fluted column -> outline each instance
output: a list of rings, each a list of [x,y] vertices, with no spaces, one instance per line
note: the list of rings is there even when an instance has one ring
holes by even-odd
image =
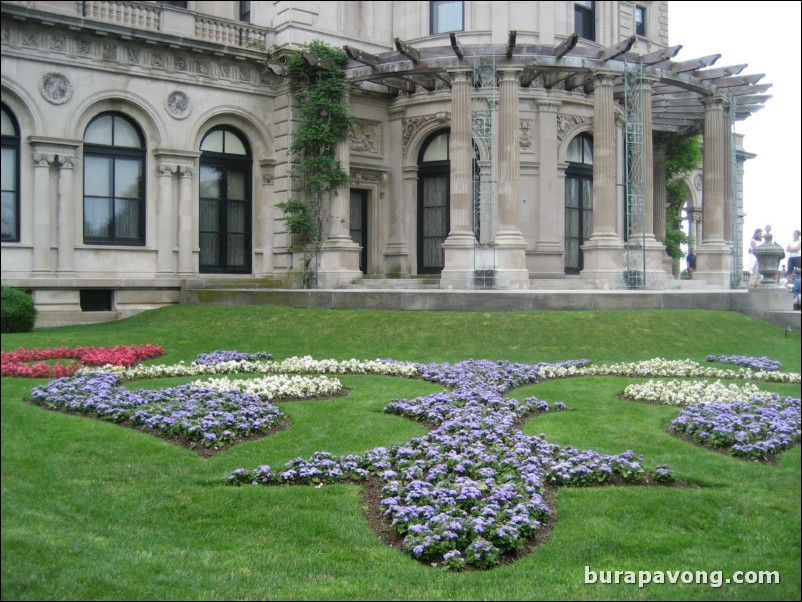
[[[59,168],[58,191],[58,237],[57,268],[60,275],[72,275],[75,271],[75,229],[73,205],[74,181],[74,169],[78,160],[75,156],[58,155]]]
[[[615,186],[616,162],[615,125],[612,74],[600,73],[595,75],[594,86],[593,171],[593,231],[590,240],[601,238],[617,239],[616,232],[616,205]]]
[[[417,183],[416,174],[414,185],[411,189],[413,194],[406,194],[407,186],[406,168],[404,164],[404,156],[401,150],[403,146],[403,119],[405,115],[405,108],[391,108],[389,112],[389,136],[390,142],[397,150],[391,154],[392,167],[390,173],[388,208],[390,213],[389,234],[389,239],[384,252],[387,272],[397,276],[405,276],[410,274],[408,246],[406,240],[405,213],[410,212],[416,207]]]
[[[359,268],[360,246],[350,238],[350,181],[341,185],[329,195],[327,229],[326,236],[318,256],[318,286],[324,288],[333,288],[350,283],[364,276]],[[350,135],[337,143],[336,153],[341,167],[350,177],[350,162],[351,140]],[[347,92],[343,101],[348,102]]]
[[[583,279],[592,281],[600,288],[615,288],[623,285],[622,274],[624,267],[623,243],[616,230],[617,216],[616,156],[617,158],[616,129],[613,94],[614,75],[606,72],[597,72],[594,76],[593,160],[593,195],[592,234],[582,247],[584,267],[580,275]]]
[[[473,287],[474,251],[476,242],[472,229],[472,198],[473,194],[472,175],[473,150],[472,143],[471,112],[472,71],[456,70],[449,72],[452,81],[450,149],[450,233],[443,244],[444,254],[444,268],[441,273],[441,288],[469,289]]]
[[[723,157],[723,239],[730,245],[732,244],[733,234],[733,182],[732,151],[731,122],[729,112],[729,100],[723,104],[722,129]]]
[[[178,254],[179,274],[183,276],[190,276],[195,274],[193,254],[193,235],[196,223],[193,199],[193,180],[195,173],[195,168],[191,165],[183,165],[179,167],[180,176],[179,191],[178,242]]]
[[[655,240],[654,224],[655,214],[655,198],[653,166],[654,162],[652,123],[652,87],[655,80],[643,76],[640,81],[638,92],[641,100],[640,105],[643,112],[642,117],[643,127],[642,160],[645,210],[644,234],[648,242]]]
[[[452,118],[450,138],[450,212],[451,220],[449,238],[469,236],[473,239],[472,226],[472,164],[473,158],[471,116],[471,96],[472,82],[471,73],[466,71],[452,72]]]
[[[702,243],[697,250],[697,277],[725,287],[729,286],[731,258],[729,254],[729,248],[724,237],[724,213],[725,209],[724,198],[724,162],[725,158],[724,131],[724,96],[713,96],[703,100],[705,108],[705,128],[703,136],[703,197],[702,220]]]
[[[529,276],[526,266],[526,242],[521,231],[519,220],[521,198],[520,191],[519,109],[519,95],[521,68],[499,69],[499,142],[498,147],[499,191],[498,195],[499,211],[499,225],[496,237],[496,255],[495,288],[510,289],[529,289]]]
[[[653,227],[655,236],[658,241],[665,242],[665,236],[667,224],[666,218],[667,204],[666,177],[665,154],[665,148],[658,145],[655,149],[655,158],[653,169],[654,211]]]
[[[174,275],[175,269],[173,262],[173,255],[175,244],[173,233],[175,228],[173,213],[173,183],[174,175],[178,170],[177,165],[166,163],[160,163],[158,167],[159,171],[159,185],[157,239],[157,274],[162,275]]]
[[[51,167],[55,160],[55,155],[39,153],[35,153],[33,157],[34,165],[33,200],[33,255],[32,272],[40,275],[52,273],[51,256],[51,236],[50,183]]]

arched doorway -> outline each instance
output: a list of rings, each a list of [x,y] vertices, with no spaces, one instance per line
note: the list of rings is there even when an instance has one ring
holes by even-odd
[[[418,176],[418,274],[439,274],[445,266],[443,245],[448,235],[450,227],[450,169],[449,146],[450,131],[442,130],[433,134],[426,140],[421,149],[418,162],[419,169]]]
[[[566,274],[579,274],[584,267],[581,247],[592,233],[592,199],[593,177],[593,143],[590,134],[583,133],[574,138],[570,143],[567,150],[567,166],[565,185],[565,259],[564,268]]]
[[[252,228],[251,224],[252,200],[251,184],[252,178],[252,163],[250,147],[244,137],[232,128],[223,126],[212,129],[204,138],[201,144],[200,175],[200,197],[199,226],[200,256],[199,267],[201,273],[251,273]]]

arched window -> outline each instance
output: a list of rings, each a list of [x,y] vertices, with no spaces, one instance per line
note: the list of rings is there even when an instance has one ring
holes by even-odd
[[[590,236],[592,232],[593,141],[589,134],[583,133],[574,138],[569,144],[567,151],[567,157],[568,167],[566,171],[565,202],[565,272],[569,274],[578,274],[583,268],[583,256],[581,246]]]
[[[450,186],[449,131],[441,131],[431,135],[424,144],[419,154],[418,193],[418,274],[439,274],[444,266],[444,252],[442,246],[448,235],[450,226]]]
[[[19,172],[20,166],[20,134],[16,119],[6,106],[2,104],[2,172],[0,176],[2,183],[2,242],[20,242]]]
[[[252,162],[250,148],[244,136],[229,127],[217,127],[208,132],[201,143],[199,232],[200,248],[200,272],[205,273],[250,273],[252,236],[251,225],[251,192]]]
[[[136,124],[126,116],[118,113],[104,113],[94,118],[87,127],[84,134],[84,244],[136,245],[141,246],[145,244],[145,148],[144,137]]]

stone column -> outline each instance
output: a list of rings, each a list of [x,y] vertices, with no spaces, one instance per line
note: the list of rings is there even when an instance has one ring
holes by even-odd
[[[731,248],[733,240],[733,180],[732,157],[732,140],[731,131],[732,125],[729,112],[729,100],[723,104],[723,125],[722,138],[723,148],[723,239]]]
[[[613,73],[599,72],[594,75],[593,184],[593,223],[592,234],[583,247],[584,257],[584,268],[581,275],[583,279],[596,281],[596,286],[602,288],[620,287],[622,283],[623,261],[623,244],[616,231],[617,204],[616,199],[616,131],[613,94]]]
[[[565,183],[560,170],[558,149],[560,144],[558,136],[558,112],[561,105],[560,101],[547,98],[536,98],[535,103],[537,114],[538,134],[535,138],[538,164],[537,186],[534,197],[537,235],[533,253],[535,260],[536,277],[559,278],[564,277],[564,245],[563,241],[565,229],[565,199],[564,195]]]
[[[704,99],[705,113],[705,128],[703,138],[703,240],[697,251],[697,278],[725,287],[729,287],[730,271],[730,261],[729,248],[724,238],[724,130],[723,107],[724,99],[721,95]]]
[[[157,237],[157,275],[162,276],[175,276],[175,267],[173,263],[173,255],[175,244],[174,238],[173,195],[173,181],[174,175],[178,170],[178,166],[168,163],[160,163],[158,167],[159,171],[159,185]]]
[[[195,167],[191,165],[183,165],[178,167],[180,175],[179,192],[178,241],[178,274],[185,277],[197,275],[193,254],[193,236],[196,228],[195,209],[196,203],[193,202],[193,180],[195,173]]]
[[[58,244],[57,267],[59,274],[69,276],[75,274],[75,225],[73,204],[74,184],[74,169],[79,159],[73,156],[58,155],[59,170],[58,191]]]
[[[387,274],[397,277],[406,277],[410,275],[409,252],[406,240],[405,213],[414,211],[416,204],[416,190],[410,197],[406,193],[406,170],[404,165],[403,144],[403,119],[405,115],[405,108],[391,108],[389,114],[389,135],[390,143],[396,150],[391,155],[392,166],[388,200],[390,217],[389,224],[389,240],[384,251]],[[418,172],[415,168],[415,180]]]
[[[450,152],[450,232],[444,244],[445,266],[441,274],[441,288],[468,289],[473,287],[473,256],[475,245],[475,237],[472,231],[472,167],[473,155],[471,117],[471,109],[472,71],[457,70],[449,72],[452,80]]]
[[[52,273],[51,256],[51,216],[50,203],[51,167],[55,160],[55,155],[37,153],[33,154],[34,167],[33,198],[33,254],[32,271],[34,275],[47,275]]]
[[[665,154],[665,147],[657,145],[654,150],[655,159],[653,167],[654,213],[653,227],[656,239],[658,241],[665,244],[665,240],[667,224],[667,202],[666,179]],[[673,269],[674,261],[667,253],[663,253],[662,258],[663,268],[667,275],[673,276]]]
[[[318,288],[336,288],[360,279],[363,275],[359,268],[360,247],[350,239],[350,182],[345,182],[329,195],[329,207],[327,225],[327,235],[319,252]],[[350,176],[350,151],[351,141],[349,136],[344,140],[339,141],[336,150],[338,159],[343,170]],[[344,101],[348,102],[347,94]]]
[[[525,258],[526,243],[520,228],[519,218],[521,198],[520,191],[519,105],[519,93],[521,68],[499,69],[499,142],[498,146],[499,186],[498,200],[499,206],[499,225],[495,240],[496,244],[496,262],[495,287],[505,289],[529,289],[529,277]]]

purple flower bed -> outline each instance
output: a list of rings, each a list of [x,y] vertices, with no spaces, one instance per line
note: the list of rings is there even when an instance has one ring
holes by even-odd
[[[234,351],[219,350],[212,352],[199,354],[193,362],[197,364],[210,365],[232,361],[250,361],[269,360],[273,358],[272,354],[265,352],[260,352],[251,354]]]
[[[685,408],[680,416],[672,422],[672,430],[689,435],[696,441],[704,445],[716,448],[730,448],[733,455],[755,460],[766,460],[768,455],[778,453],[800,441],[800,398],[781,397],[773,393],[769,401],[757,399],[727,403],[719,402],[702,404]]]
[[[218,447],[232,442],[238,438],[265,433],[283,423],[285,418],[278,408],[254,395],[237,391],[223,393],[187,385],[167,389],[130,391],[122,387],[122,379],[119,375],[107,373],[86,373],[76,376],[57,379],[32,391],[32,401],[52,410],[63,410],[88,414],[101,419],[151,429],[165,436],[183,436],[192,441],[198,441],[205,447]]]
[[[537,381],[537,369],[544,365],[526,365],[472,360],[456,364],[420,366],[427,380],[449,385],[453,390],[388,404],[386,411],[437,425],[428,435],[415,438],[403,445],[371,450],[364,455],[337,456],[319,451],[310,459],[296,458],[277,471],[266,465],[250,471],[239,467],[230,474],[229,483],[239,485],[313,484],[364,480],[373,474],[384,483],[381,511],[404,540],[404,549],[414,558],[456,570],[467,565],[485,569],[498,565],[502,555],[518,550],[542,527],[542,520],[550,511],[543,498],[546,485],[585,485],[611,482],[616,476],[631,483],[641,481],[646,473],[631,451],[616,455],[606,455],[550,444],[544,437],[526,436],[516,427],[522,419],[535,413],[565,409],[561,402],[553,406],[534,397],[520,401],[501,397],[510,388]],[[663,466],[660,481],[671,481],[670,471]]]
[[[738,365],[756,370],[767,371],[778,371],[781,367],[781,361],[772,360],[765,356],[761,357],[735,356],[729,356],[723,355],[716,357],[715,355],[711,355],[707,358],[709,362],[713,362],[717,360],[721,363]]]

